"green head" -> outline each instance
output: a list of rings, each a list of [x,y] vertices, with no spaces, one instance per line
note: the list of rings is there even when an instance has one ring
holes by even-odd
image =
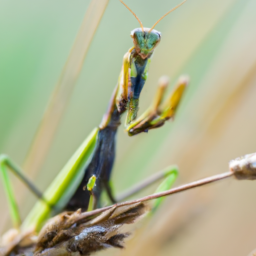
[[[134,46],[137,53],[144,59],[148,57],[153,51],[154,49],[160,41],[161,39],[161,33],[158,31],[153,29],[145,28],[137,28],[132,31],[131,32],[131,36],[133,40]]]
[[[121,0],[119,1],[124,4],[129,11],[133,14],[140,24],[140,28],[134,29],[131,33],[131,37],[133,38],[134,46],[136,50],[137,53],[144,59],[148,57],[153,51],[157,44],[160,42],[161,38],[161,33],[156,30],[154,30],[154,28],[160,21],[161,20],[170,13],[175,10],[187,1],[187,0],[184,1],[169,11],[156,22],[150,29],[148,28],[144,28],[141,21],[139,19],[133,11]]]

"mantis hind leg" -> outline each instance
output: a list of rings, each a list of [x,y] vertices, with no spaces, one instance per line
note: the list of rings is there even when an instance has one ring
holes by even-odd
[[[7,195],[11,216],[14,227],[18,228],[21,224],[21,220],[17,203],[15,198],[14,193],[8,174],[8,170],[14,173],[29,189],[36,197],[44,201],[45,201],[43,195],[34,185],[23,173],[19,167],[11,161],[9,157],[5,155],[0,155],[0,171],[3,181],[4,189]]]
[[[154,174],[143,181],[136,184],[131,188],[121,194],[116,198],[118,202],[123,201],[132,196],[138,193],[142,190],[155,183],[159,181],[159,180],[163,180],[163,181],[158,188],[157,191],[158,192],[170,189],[170,188],[173,184],[177,178],[178,174],[178,167],[174,165],[173,166],[169,166],[163,170],[155,174]],[[160,204],[160,203],[161,202],[157,203]]]

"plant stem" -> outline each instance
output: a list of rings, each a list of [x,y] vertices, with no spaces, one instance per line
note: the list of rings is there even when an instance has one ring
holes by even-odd
[[[97,209],[93,211],[87,212],[82,213],[79,219],[83,219],[90,216],[103,212],[113,207],[117,207],[129,205],[141,202],[144,202],[166,196],[174,194],[194,188],[198,187],[218,181],[233,176],[233,172],[229,171],[224,173],[205,178],[200,180],[185,184],[169,190],[157,193],[143,197],[139,199],[132,200],[119,203],[109,206]]]

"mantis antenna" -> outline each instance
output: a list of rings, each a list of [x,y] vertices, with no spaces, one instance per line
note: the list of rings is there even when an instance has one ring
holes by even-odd
[[[119,1],[133,14],[140,24],[142,30],[144,33],[144,28],[142,23],[135,13],[121,0]]]
[[[148,33],[150,33],[159,22],[166,16],[178,8],[186,2],[188,0],[183,1],[183,2],[179,4],[175,7],[169,11],[158,20],[152,27],[149,31]]]

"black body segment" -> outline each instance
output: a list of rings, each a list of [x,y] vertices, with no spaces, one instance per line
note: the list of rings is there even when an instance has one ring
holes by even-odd
[[[99,199],[102,192],[105,188],[107,192],[111,201],[115,201],[112,195],[110,186],[109,185],[109,181],[115,158],[116,145],[116,135],[118,127],[120,124],[120,116],[119,112],[115,109],[111,115],[111,119],[108,125],[104,128],[99,131],[95,148],[92,159],[89,164],[84,171],[84,176],[80,184],[65,208],[66,210],[70,210],[74,211],[80,208],[84,211],[86,211],[88,206],[90,195],[89,191],[86,188],[88,181],[92,175],[96,175],[96,185],[93,190],[93,193],[99,205]]]

